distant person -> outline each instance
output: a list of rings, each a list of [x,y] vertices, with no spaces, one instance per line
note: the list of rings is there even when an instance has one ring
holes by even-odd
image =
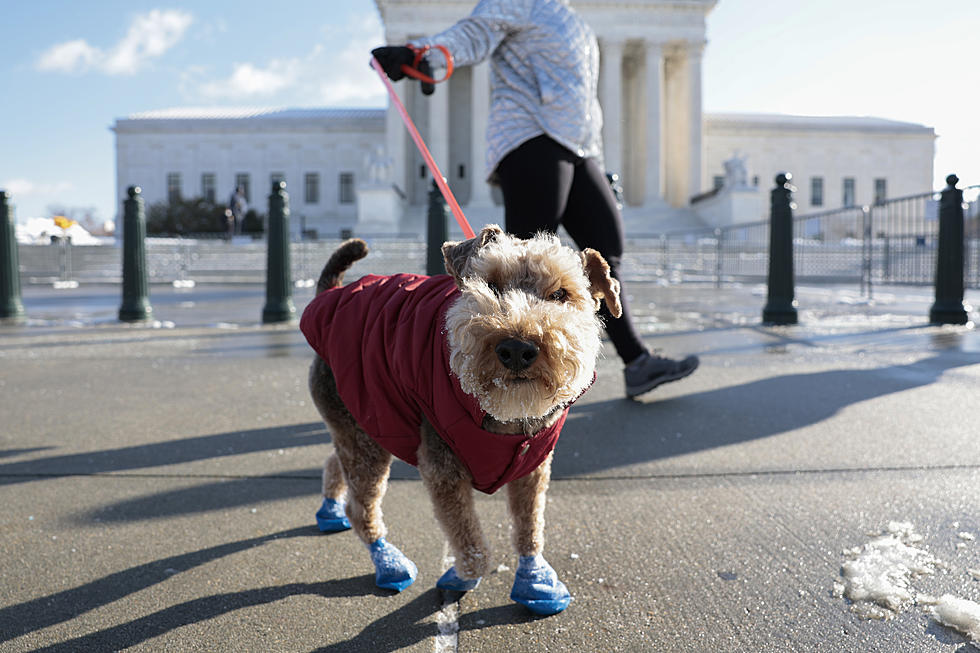
[[[233,219],[233,235],[242,235],[244,218],[248,208],[244,187],[239,185],[232,194],[229,201],[229,210],[231,211]]]
[[[376,48],[373,53],[390,79],[397,81],[405,76],[401,65],[415,66],[415,49],[431,47],[417,65],[421,71],[446,69],[444,55],[434,46],[446,46],[456,66],[472,65],[491,57],[491,93],[487,137],[488,181],[499,185],[504,197],[506,231],[525,239],[542,230],[554,232],[562,225],[579,248],[592,248],[602,253],[617,280],[624,247],[623,225],[617,202],[603,168],[601,141],[602,116],[597,94],[599,53],[595,34],[565,0],[481,0],[469,16],[435,36],[413,40],[409,45]],[[623,316],[614,319],[603,304],[601,311],[609,337],[624,364],[625,394],[631,398],[691,374],[700,364],[696,355],[678,361],[649,352],[630,320],[625,289],[621,294]],[[432,93],[432,87],[423,82],[423,94]]]

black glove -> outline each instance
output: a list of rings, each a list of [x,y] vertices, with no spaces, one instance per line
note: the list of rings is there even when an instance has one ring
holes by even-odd
[[[383,46],[372,50],[372,54],[377,60],[388,77],[393,81],[398,81],[404,78],[406,74],[401,70],[403,64],[412,68],[415,60],[415,52],[410,48],[403,46]],[[424,57],[419,63],[418,69],[422,74],[432,77],[431,65]],[[435,88],[433,84],[421,81],[421,90],[424,95],[433,95]]]
[[[391,81],[399,81],[405,76],[401,69],[402,64],[411,67],[414,62],[415,54],[412,49],[404,46],[385,46],[372,49],[372,54],[377,60]]]

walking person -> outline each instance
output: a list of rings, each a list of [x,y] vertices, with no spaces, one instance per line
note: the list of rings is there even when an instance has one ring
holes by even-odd
[[[599,50],[595,34],[566,0],[481,0],[468,16],[441,33],[400,46],[385,46],[372,52],[393,82],[404,78],[403,64],[430,75],[455,66],[472,65],[491,58],[491,92],[487,136],[488,182],[499,185],[504,199],[506,231],[525,239],[542,230],[554,232],[562,225],[579,248],[594,248],[608,261],[613,277],[618,280],[624,245],[623,221],[603,166],[601,137],[602,115],[597,95]],[[601,312],[608,335],[624,365],[625,395],[635,397],[661,385],[690,375],[700,364],[696,355],[678,361],[652,353],[643,343],[631,319],[625,291],[621,293],[622,317],[614,318],[603,305]],[[433,86],[423,81],[423,93],[431,94]],[[445,60],[444,47],[453,61]]]

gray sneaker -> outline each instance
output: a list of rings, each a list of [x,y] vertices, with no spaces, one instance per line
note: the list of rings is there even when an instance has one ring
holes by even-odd
[[[624,375],[627,397],[632,398],[649,391],[665,383],[679,380],[693,373],[700,363],[697,356],[691,355],[679,361],[646,352],[624,369]]]

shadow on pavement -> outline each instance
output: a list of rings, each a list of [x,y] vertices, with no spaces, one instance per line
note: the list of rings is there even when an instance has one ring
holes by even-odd
[[[51,456],[32,460],[0,464],[0,486],[34,481],[53,475],[91,475],[130,471],[250,453],[328,443],[331,439],[322,422],[313,422],[296,425],[236,431],[100,451]]]
[[[409,603],[366,626],[358,635],[351,639],[315,649],[313,653],[348,653],[354,651],[369,651],[373,653],[389,653],[400,650],[436,635],[437,630],[434,624],[423,621],[438,610],[440,606],[440,591],[433,587],[417,597]]]
[[[296,583],[207,596],[169,607],[149,615],[87,635],[36,650],[36,652],[57,652],[74,653],[81,650],[118,651],[131,647],[181,627],[210,620],[219,616],[249,607],[273,603],[293,596],[310,595],[326,598],[348,597],[370,593],[380,595],[384,592],[374,586],[374,575],[368,574],[363,576],[316,583]],[[370,646],[361,649],[349,641],[323,650],[394,651],[433,635],[433,625],[413,623],[413,627],[405,628],[406,619],[421,621],[434,612],[436,602],[432,597],[433,590],[370,626],[375,636],[384,633],[384,640],[391,641],[391,648],[379,646],[381,637],[367,637]],[[364,592],[366,586],[374,587],[376,591]],[[367,629],[352,642],[358,642]],[[426,602],[432,607],[426,609]]]
[[[563,431],[552,470],[555,478],[587,474],[621,466],[662,459],[780,434],[807,426],[829,418],[850,405],[933,383],[945,372],[958,367],[980,363],[980,358],[938,354],[914,363],[863,370],[849,369],[769,377],[754,382],[646,403],[621,399],[576,405]],[[603,441],[616,446],[597,446],[596,425],[622,425],[623,432],[603,435]]]
[[[273,477],[260,477],[254,476],[196,484],[194,486],[150,494],[137,498],[108,504],[74,516],[73,520],[78,524],[135,522],[232,509],[287,499],[302,498],[310,500],[310,515],[318,508],[320,500],[322,466]],[[392,482],[421,479],[416,469],[395,459],[389,479]]]
[[[80,586],[0,609],[0,641],[5,641],[73,619],[82,614],[101,607],[164,581],[182,572],[274,540],[298,537],[323,537],[314,525],[224,544],[151,562],[112,574]],[[130,642],[102,640],[98,642],[87,639],[103,633],[87,636],[85,642],[76,641],[72,648],[66,642],[64,650],[120,650],[136,643],[143,638]],[[336,597],[362,593],[369,587],[380,593],[370,576],[370,583],[358,578],[333,582],[343,586],[341,590],[334,589]],[[186,616],[195,615],[192,621],[201,621],[208,617],[203,610],[207,605],[201,605]],[[168,628],[191,622],[180,621],[181,611],[177,610],[171,615]],[[137,637],[134,633],[126,634],[124,628],[114,638]],[[161,629],[153,628],[140,632],[160,634]],[[120,626],[104,632],[114,632],[124,627]],[[327,583],[310,585],[318,588]],[[215,597],[200,599],[205,602]]]
[[[289,476],[240,478],[207,482],[188,487],[150,494],[133,499],[112,503],[78,515],[74,519],[78,524],[134,522],[144,520],[161,519],[258,505],[265,502],[303,497],[311,499],[311,514],[319,506],[321,486],[320,479],[321,468],[312,468],[290,473]]]

